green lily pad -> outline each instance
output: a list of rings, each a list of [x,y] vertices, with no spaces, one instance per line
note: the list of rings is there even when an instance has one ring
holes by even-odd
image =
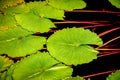
[[[0,80],[6,80],[6,71],[2,72],[4,73],[0,73]]]
[[[117,70],[117,71],[109,75],[106,80],[120,80],[120,70]]]
[[[47,0],[49,5],[50,5],[56,8],[65,10],[69,10],[78,9],[82,9],[86,7],[86,3],[82,0]]]
[[[10,29],[8,28],[15,27],[17,24],[14,16],[9,14],[5,14],[3,13],[4,14],[0,13],[0,31]]]
[[[14,80],[60,80],[66,77],[67,77],[71,76],[72,72],[72,68],[71,68],[68,66],[66,66],[62,64],[60,65],[58,61],[57,61],[53,58],[47,53],[42,53],[38,52],[37,54],[34,54],[24,59],[17,64],[12,75],[13,79]]]
[[[109,0],[110,3],[114,6],[118,8],[120,8],[120,0]]]
[[[47,4],[46,1],[41,1],[37,2],[33,2],[27,3],[27,5],[33,13],[42,17],[51,18],[52,19],[63,20],[64,16],[64,10],[57,9]]]
[[[16,6],[20,4],[24,3],[24,0],[0,0],[0,7],[5,8],[9,7]]]
[[[19,6],[5,8],[4,8],[0,10],[6,14],[10,14],[13,15],[18,14],[25,13],[29,12],[29,8],[25,5],[27,4],[23,4],[21,5],[17,5]]]
[[[79,64],[88,63],[92,61],[92,60],[97,58],[97,55],[99,52],[89,45],[102,45],[103,43],[101,38],[98,37],[96,33],[89,31],[91,30],[80,28],[66,28],[68,29],[64,29],[56,32],[48,38],[47,43],[47,48],[51,55],[57,59],[69,65],[70,64],[78,65]]]
[[[33,33],[31,32],[30,32],[24,29],[19,26],[16,27],[7,29],[7,30],[0,31],[0,42],[3,41],[8,41],[18,38],[27,36]]]
[[[16,57],[25,56],[28,54],[34,53],[38,50],[42,49],[43,48],[43,44],[45,44],[46,40],[44,37],[34,36],[27,36],[25,37],[13,38],[9,40],[4,41],[0,41],[0,54],[6,54],[12,57]]]
[[[25,14],[21,14],[15,15],[17,21],[19,25],[21,25],[23,28],[33,32],[39,32],[44,33],[42,32],[47,32],[51,29],[49,28],[53,28],[56,26],[52,23],[53,22],[46,18],[40,18],[39,16],[35,15],[32,13],[27,13]]]
[[[13,64],[13,61],[7,58],[8,57],[0,56],[0,72],[4,71],[5,70],[11,65]]]

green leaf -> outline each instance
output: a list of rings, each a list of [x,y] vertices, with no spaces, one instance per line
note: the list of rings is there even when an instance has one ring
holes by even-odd
[[[28,31],[24,29],[22,29],[19,25],[18,27],[10,28],[6,30],[2,31],[0,31],[0,42],[3,41],[7,41],[18,38],[26,36],[31,34],[33,33]]]
[[[72,69],[69,67],[62,64],[60,66],[58,61],[57,61],[53,58],[47,53],[42,53],[38,52],[37,54],[34,54],[24,59],[17,64],[12,76],[13,76],[13,80],[60,80],[66,77],[69,77],[72,73]]]
[[[64,29],[56,32],[48,38],[47,43],[47,48],[51,55],[57,59],[65,63],[66,64],[72,64],[76,65],[79,64],[88,63],[92,61],[92,60],[97,58],[97,55],[99,52],[90,46],[88,45],[102,45],[102,39],[98,37],[96,33],[89,31],[91,30],[80,28],[66,28],[68,29]]]
[[[42,32],[40,33],[47,32],[51,29],[50,28],[56,27],[55,26],[49,19],[45,18],[40,18],[40,17],[35,15],[32,13],[28,13],[24,14],[19,14],[15,16],[18,23],[19,24],[24,28],[30,31],[37,32]]]
[[[28,8],[29,6],[30,8],[34,13],[34,14],[38,15],[42,17],[50,18],[59,20],[63,20],[64,14],[64,10],[57,9],[50,6],[44,1],[41,2],[41,1],[37,2],[31,2],[27,4]]]
[[[34,36],[27,36],[25,37],[13,38],[9,40],[4,41],[0,41],[0,54],[4,54],[4,53],[12,57],[16,57],[25,56],[28,54],[34,53],[38,50],[42,49],[43,45],[44,43],[45,45],[46,39],[44,37]]]
[[[109,75],[106,80],[120,80],[120,70],[117,70],[117,71]]]
[[[4,73],[0,73],[0,80],[6,80],[6,71],[2,72]]]
[[[13,15],[18,14],[25,13],[29,12],[29,8],[25,5],[27,4],[23,4],[21,5],[17,5],[19,6],[5,8],[4,8],[0,10],[6,14],[10,14]]]
[[[75,77],[68,77],[62,80],[86,80],[81,77],[77,77],[79,76]]]
[[[78,9],[82,9],[86,7],[86,3],[82,0],[47,0],[49,5],[50,5],[56,8],[65,10],[69,10]]]
[[[4,71],[5,70],[11,65],[13,64],[13,61],[6,57],[2,56],[0,56],[0,72]]]
[[[109,0],[110,3],[117,8],[120,8],[120,0]]]
[[[12,27],[15,27],[16,25],[16,21],[13,15],[7,14],[3,12],[4,13],[0,13],[0,32],[2,30],[6,30]]]
[[[20,4],[24,3],[24,0],[0,0],[0,8],[5,8],[9,7],[16,6]]]

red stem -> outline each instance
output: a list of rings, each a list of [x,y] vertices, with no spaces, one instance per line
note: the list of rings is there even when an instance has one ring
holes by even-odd
[[[117,70],[109,70],[111,71],[107,71],[98,73],[85,76],[81,76],[84,78],[88,78],[101,75],[108,74],[109,74],[116,71]]]
[[[100,36],[100,37],[105,35],[116,30],[119,30],[120,28],[119,26],[118,28],[114,28],[106,31],[99,34],[98,36]]]
[[[107,13],[116,14],[120,15],[120,12],[111,11],[103,10],[74,10],[72,11],[64,11],[67,12],[86,12],[91,13],[95,12],[100,13]]]
[[[104,57],[109,55],[118,54],[120,53],[120,51],[115,51],[117,52],[113,52],[105,53],[100,53],[100,55],[96,56],[99,58],[104,56]]]

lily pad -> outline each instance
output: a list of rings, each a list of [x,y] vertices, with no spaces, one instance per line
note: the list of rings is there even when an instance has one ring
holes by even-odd
[[[109,0],[110,3],[114,6],[118,8],[120,8],[120,0]]]
[[[47,32],[51,29],[49,28],[53,28],[56,26],[52,23],[53,22],[46,18],[40,18],[39,16],[35,15],[32,13],[27,13],[25,14],[21,14],[15,15],[17,21],[19,25],[21,25],[23,28],[33,32],[41,32],[42,33]]]
[[[18,24],[17,23],[14,16],[9,14],[4,14],[4,11],[2,15],[2,13],[0,13],[0,32],[2,30],[6,30],[12,27],[14,27]]]
[[[21,5],[17,5],[19,6],[5,8],[4,8],[0,10],[6,14],[10,14],[13,15],[18,14],[25,13],[29,12],[29,8],[25,5],[27,4],[23,4]]]
[[[89,45],[102,45],[103,43],[101,38],[98,37],[96,33],[89,31],[91,30],[80,28],[66,28],[68,29],[64,29],[56,32],[48,38],[47,43],[47,48],[51,55],[57,59],[65,63],[66,64],[73,64],[75,65],[87,63],[91,62],[92,60],[97,58],[97,55],[99,52]]]
[[[0,72],[4,71],[5,70],[11,65],[13,64],[13,61],[6,57],[2,56],[0,56]]]
[[[34,54],[24,59],[17,64],[12,75],[13,76],[13,80],[60,80],[66,77],[67,77],[71,76],[72,72],[72,68],[71,68],[68,66],[66,66],[62,64],[60,65],[58,61],[57,61],[53,58],[47,53],[43,53],[39,52],[36,54]]]
[[[57,9],[47,4],[46,1],[41,1],[37,2],[33,2],[27,3],[27,5],[33,13],[42,17],[51,18],[52,19],[63,20],[64,16],[64,10]]]
[[[6,71],[2,72],[4,73],[0,73],[0,80],[6,80]]]
[[[43,48],[43,44],[45,44],[46,40],[44,37],[36,36],[24,36],[26,37],[13,38],[9,40],[4,41],[0,41],[0,54],[6,54],[12,57],[17,57],[26,56],[28,54],[34,53],[38,50],[42,49]]]
[[[8,41],[18,38],[27,36],[33,33],[31,32],[30,32],[24,29],[19,26],[16,27],[7,29],[7,30],[0,31],[0,42],[3,41]]]
[[[5,8],[9,7],[16,6],[20,4],[24,3],[24,0],[0,0],[0,7]]]
[[[106,80],[120,80],[120,70],[117,70],[117,71],[109,75]]]
[[[69,10],[78,9],[82,9],[86,7],[86,3],[82,0],[47,0],[49,5],[50,5],[56,8],[65,10]]]

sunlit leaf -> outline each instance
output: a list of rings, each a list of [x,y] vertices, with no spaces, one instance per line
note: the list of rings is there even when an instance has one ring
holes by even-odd
[[[13,64],[13,61],[8,58],[4,57],[5,56],[0,56],[0,72],[1,72],[5,70],[12,64]]]
[[[114,6],[118,8],[120,8],[120,0],[109,0],[110,3]]]
[[[40,2],[31,2],[27,4],[28,8],[29,6],[30,8],[34,13],[34,14],[39,15],[42,17],[50,18],[54,19],[63,20],[64,14],[64,10],[57,9],[50,6],[44,1]]]
[[[37,32],[42,32],[40,33],[47,32],[51,29],[50,28],[56,27],[55,26],[49,19],[45,18],[40,18],[40,17],[35,15],[32,13],[29,13],[25,14],[19,14],[15,16],[18,23],[19,24],[24,28],[30,31]]]
[[[60,80],[66,77],[67,77],[71,76],[72,72],[72,69],[69,67],[62,64],[60,66],[58,61],[57,61],[53,58],[47,53],[42,53],[38,52],[37,54],[34,54],[24,59],[16,65],[16,68],[14,70],[13,75],[12,75],[14,80]]]
[[[35,52],[43,47],[43,44],[45,44],[46,40],[44,37],[34,36],[27,36],[25,37],[13,38],[9,40],[4,41],[0,41],[0,54],[7,54],[12,57],[17,57],[24,56],[28,54],[35,53]]]
[[[2,31],[0,31],[0,42],[3,41],[7,41],[17,38],[25,36],[32,34],[32,32],[30,32],[26,30],[25,30],[18,26],[19,27],[10,28],[6,30]]]
[[[16,25],[16,21],[13,15],[8,14],[4,13],[0,13],[0,31],[3,30],[5,30],[9,28],[17,26]]]
[[[86,80],[81,77],[77,77],[79,76],[75,77],[68,77],[62,80]]]
[[[79,64],[88,63],[94,59],[96,59],[99,52],[90,46],[88,45],[102,45],[102,39],[98,37],[96,33],[89,31],[91,30],[80,28],[66,28],[68,29],[64,29],[56,32],[48,38],[47,44],[47,48],[51,55],[57,59],[67,64],[72,64],[76,65]]]
[[[117,71],[109,75],[106,80],[120,80],[120,70],[117,70]]]
[[[20,4],[24,3],[24,0],[0,0],[0,8],[3,7],[1,8],[13,7],[11,6],[16,6]]]
[[[66,10],[70,10],[77,9],[81,9],[86,7],[86,3],[82,0],[47,0],[49,5],[50,5],[56,8]]]

